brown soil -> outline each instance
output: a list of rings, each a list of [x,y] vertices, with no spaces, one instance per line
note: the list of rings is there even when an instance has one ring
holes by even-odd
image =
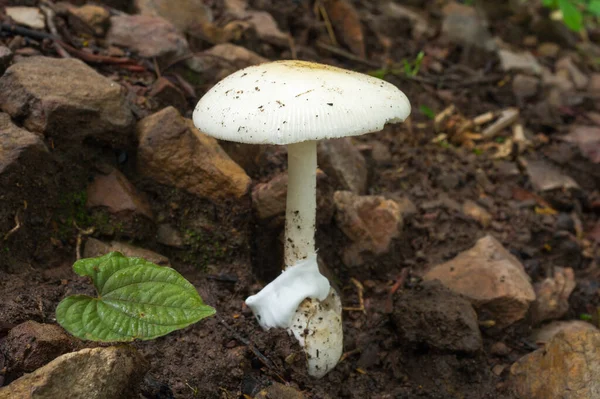
[[[504,330],[481,326],[485,350],[468,353],[410,338],[424,328],[418,322],[398,330],[394,308],[410,309],[420,303],[420,295],[409,295],[425,289],[418,276],[429,267],[454,257],[487,233],[494,234],[524,264],[534,283],[547,276],[553,266],[574,267],[579,285],[571,297],[568,319],[594,313],[600,302],[598,274],[590,276],[587,269],[593,260],[583,257],[577,240],[565,240],[556,225],[558,216],[537,214],[534,207],[517,207],[512,200],[515,188],[534,192],[525,174],[505,174],[507,167],[519,165],[516,159],[495,160],[460,146],[443,146],[430,142],[436,136],[431,123],[418,109],[421,104],[440,112],[447,104],[436,88],[413,79],[389,76],[410,98],[414,108],[411,126],[388,127],[382,132],[357,138],[356,144],[363,144],[370,168],[369,194],[396,195],[409,198],[420,210],[405,219],[401,238],[394,241],[389,255],[366,256],[366,265],[352,269],[343,265],[340,255],[349,242],[330,217],[320,225],[317,235],[318,250],[341,289],[344,306],[357,306],[359,298],[351,277],[364,283],[365,312],[344,311],[345,359],[321,381],[307,377],[300,347],[282,331],[262,331],[242,301],[275,276],[281,256],[280,228],[255,224],[249,196],[237,202],[214,204],[137,176],[134,149],[112,150],[90,142],[75,148],[67,146],[55,148],[50,165],[32,159],[22,165],[39,171],[34,182],[17,191],[13,182],[1,182],[0,231],[6,231],[12,224],[18,204],[27,201],[30,211],[21,214],[22,228],[2,243],[0,266],[0,344],[11,327],[28,320],[55,324],[54,311],[59,300],[72,293],[91,293],[91,287],[71,271],[78,233],[72,221],[84,223],[81,228],[98,223],[86,211],[82,194],[100,164],[120,169],[138,189],[148,195],[155,214],[163,214],[182,231],[195,231],[196,243],[181,250],[161,245],[153,238],[141,241],[128,236],[93,234],[96,238],[125,240],[168,256],[174,267],[195,285],[206,302],[217,309],[217,315],[188,328],[150,342],[134,343],[153,365],[141,391],[146,398],[250,398],[274,381],[289,384],[304,392],[307,398],[499,398],[513,398],[506,380],[508,369],[494,374],[495,365],[507,366],[536,347],[528,339],[532,325],[527,319]],[[549,126],[536,112],[537,103],[522,104],[522,117],[531,131],[546,133],[552,140],[527,154],[528,158],[550,160],[578,182],[582,190],[548,192],[543,197],[561,213],[576,212],[587,230],[598,220],[599,172],[571,146],[552,139],[589,107],[586,102],[567,115],[557,115],[559,123]],[[517,104],[509,85],[484,83],[464,86],[450,84],[439,89],[452,90],[454,105],[469,118]],[[315,35],[301,15],[308,15],[306,1],[254,0],[253,7],[271,12],[282,29],[295,34]],[[432,203],[444,195],[457,202],[481,200],[482,184],[495,223],[485,228],[455,209]],[[248,170],[254,182],[265,181],[285,168],[285,154],[278,149],[268,149],[259,168]],[[364,71],[372,68],[310,47],[298,49],[300,57]],[[394,33],[390,58],[412,57],[427,44],[407,39],[408,34]],[[497,60],[470,53],[468,68],[502,76]],[[289,51],[250,42],[246,46],[270,58],[289,57]],[[366,24],[367,56],[376,57],[382,50],[371,25]],[[367,148],[376,140],[388,148],[392,156],[381,162]],[[464,48],[446,45],[450,62],[464,65]],[[443,309],[449,313],[460,311],[463,302],[450,300]],[[7,364],[6,385],[23,373]],[[509,346],[509,354],[498,354],[490,348],[499,341]],[[402,275],[405,280],[398,291],[390,296],[390,288]],[[365,2],[355,1],[360,12],[372,8]],[[100,73],[112,73],[111,66],[98,66]],[[430,295],[444,297],[446,291],[432,290]],[[429,324],[445,323],[432,317]],[[194,223],[202,219],[202,229]],[[440,13],[428,10],[434,18]]]

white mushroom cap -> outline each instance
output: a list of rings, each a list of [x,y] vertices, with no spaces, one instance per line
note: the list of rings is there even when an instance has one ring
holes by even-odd
[[[402,122],[409,116],[411,107],[408,99],[397,87],[381,79],[331,66],[303,61],[288,60],[267,63],[242,69],[230,75],[218,83],[200,99],[192,116],[195,126],[205,134],[228,141],[257,144],[288,144],[306,141],[358,135],[382,130],[386,123]]]

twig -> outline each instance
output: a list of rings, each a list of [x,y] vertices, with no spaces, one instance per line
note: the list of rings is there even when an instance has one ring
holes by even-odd
[[[336,46],[338,45],[333,27],[327,12],[321,1],[322,0],[316,0],[314,7],[315,8],[314,12],[317,17],[319,13],[322,17],[324,22],[332,45]]]
[[[364,304],[364,299],[363,295],[364,289],[363,285],[356,279],[355,278],[351,278],[351,282],[356,286],[358,292],[359,302],[359,306],[357,307],[343,307],[343,310],[350,311],[361,311],[365,314],[366,314],[366,310]]]
[[[53,9],[49,5],[45,0],[40,4],[40,8],[44,14],[46,18],[47,24],[51,33],[55,37],[60,37],[57,30],[56,26],[54,22],[55,13]],[[69,54],[61,45],[59,40],[53,40],[53,45],[58,54],[63,58],[72,58]]]
[[[12,234],[13,234],[18,231],[21,227],[21,223],[19,219],[19,214],[21,210],[19,207],[15,215],[14,221],[15,219],[15,226],[5,234],[3,238],[5,242]]]
[[[77,260],[81,259],[81,252],[82,238],[84,235],[87,236],[93,234],[95,230],[95,227],[93,226],[89,228],[84,230],[80,228],[79,227],[75,221],[73,221],[73,225],[78,231],[76,242],[76,258]]]
[[[244,338],[240,335],[222,319],[220,319],[220,323],[225,327],[234,338],[250,348],[250,349],[259,360],[267,367],[272,370],[277,370],[276,366],[264,355],[248,340]],[[284,379],[278,375],[282,380]]]
[[[355,55],[347,51],[335,46],[325,43],[321,41],[316,42],[317,47],[330,52],[334,54],[348,59],[354,61],[359,62],[363,64],[373,68],[377,68],[381,66],[376,63]]]
[[[401,272],[399,277],[396,282],[391,288],[385,305],[385,313],[391,313],[393,309],[393,297],[396,291],[403,285],[407,278],[409,274],[409,268],[404,268]]]

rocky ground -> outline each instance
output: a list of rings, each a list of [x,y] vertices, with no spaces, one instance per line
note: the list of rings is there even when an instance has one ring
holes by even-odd
[[[570,31],[538,2],[499,2],[315,0],[119,0],[56,2],[32,0],[0,0],[0,399],[37,397],[250,398],[600,398],[600,166],[600,29],[592,18],[581,35]],[[280,273],[286,185],[286,149],[278,146],[251,146],[217,141],[196,132],[189,118],[196,100],[219,79],[240,68],[270,60],[291,58],[318,61],[368,73],[396,84],[408,95],[414,109],[408,122],[371,135],[321,142],[319,149],[317,246],[324,270],[341,293],[344,310],[345,354],[336,369],[319,381],[306,376],[301,349],[282,331],[261,331],[243,301]],[[54,311],[59,301],[71,293],[90,293],[89,283],[72,272],[73,261],[114,250],[176,268],[197,287],[204,300],[218,310],[216,316],[157,340],[116,347],[77,341],[55,324]]]

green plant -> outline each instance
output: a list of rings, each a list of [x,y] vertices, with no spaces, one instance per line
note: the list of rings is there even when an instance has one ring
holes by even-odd
[[[150,340],[188,326],[215,313],[215,309],[204,304],[193,285],[172,268],[159,266],[140,258],[128,258],[117,252],[112,252],[101,257],[84,259],[75,262],[73,269],[78,275],[90,277],[98,293],[96,298],[84,295],[76,295],[70,296],[61,301],[56,310],[57,322],[70,333],[80,339],[104,342],[128,342],[136,339]]]
[[[436,114],[435,113],[431,108],[425,105],[420,105],[419,107],[419,111],[426,117],[431,120],[435,119]]]
[[[414,60],[410,61],[406,59],[403,60],[403,68],[385,68],[369,71],[368,74],[372,76],[380,79],[384,79],[387,74],[398,75],[404,75],[412,77],[416,76],[419,73],[425,54],[422,50],[417,55]]]
[[[600,17],[600,0],[543,0],[542,2],[544,6],[555,10],[560,10],[565,24],[571,30],[578,32],[583,28],[583,20],[585,16]]]

